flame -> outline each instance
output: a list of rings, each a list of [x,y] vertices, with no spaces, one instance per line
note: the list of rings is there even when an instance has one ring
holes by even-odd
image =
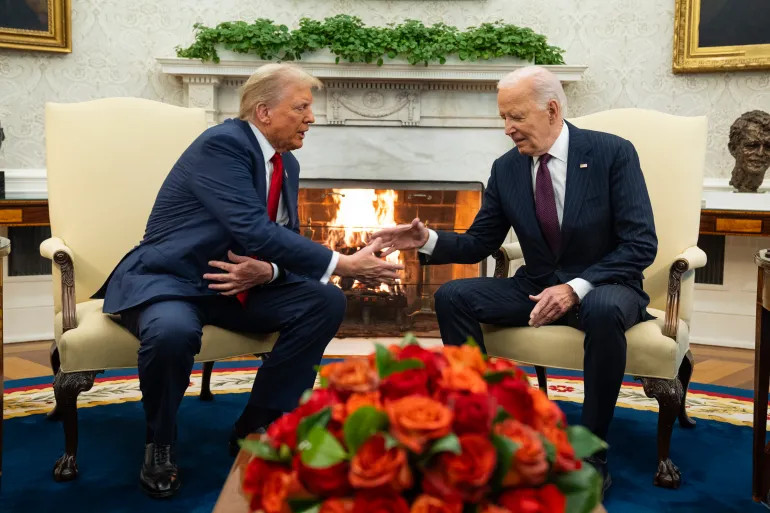
[[[333,198],[338,210],[329,225],[330,229],[326,244],[333,250],[345,249],[354,250],[365,246],[368,235],[383,228],[396,226],[395,217],[395,203],[398,198],[398,193],[393,190],[386,190],[378,192],[373,189],[333,189]],[[401,260],[400,251],[396,251],[385,257],[387,261],[398,264]],[[392,288],[385,284],[381,284],[375,289],[389,293]],[[353,286],[355,288],[364,287],[364,285],[356,281]]]

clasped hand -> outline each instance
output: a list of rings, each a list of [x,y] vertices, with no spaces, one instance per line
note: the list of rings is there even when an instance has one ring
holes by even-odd
[[[536,303],[530,315],[529,326],[538,327],[549,324],[557,320],[566,314],[573,306],[579,302],[579,298],[571,286],[567,284],[561,284],[544,289],[540,294],[534,296],[530,295],[529,299],[536,302]]]
[[[377,283],[387,283],[392,284],[398,276],[398,271],[403,270],[404,266],[399,264],[389,262],[375,255],[385,247],[382,241],[378,239],[374,239],[365,247],[352,255],[344,255],[340,254],[336,269],[335,274],[346,277],[351,277],[368,284]]]
[[[209,265],[225,272],[220,273],[207,273],[203,275],[204,279],[214,282],[209,285],[209,289],[216,290],[223,295],[235,295],[256,286],[269,282],[273,277],[273,266],[269,263],[233,253],[232,251],[228,251],[228,258],[231,262],[219,261],[208,261]]]

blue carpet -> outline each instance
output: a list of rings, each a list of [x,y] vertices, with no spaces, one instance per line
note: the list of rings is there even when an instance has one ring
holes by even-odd
[[[227,440],[231,426],[247,400],[247,393],[217,395],[214,402],[204,404],[194,397],[186,397],[181,406],[178,456],[183,486],[178,496],[168,501],[154,501],[144,496],[137,485],[142,456],[144,426],[141,402],[132,402],[79,409],[80,445],[78,455],[80,474],[76,482],[55,483],[51,476],[52,465],[63,449],[63,435],[60,423],[47,421],[41,414],[7,419],[4,423],[3,478],[0,493],[0,511],[5,512],[177,512],[210,512],[233,461],[227,454]],[[624,409],[617,409],[610,436],[613,485],[604,504],[610,513],[697,513],[758,513],[766,510],[751,500],[751,428],[700,419],[695,430],[674,429],[672,457],[684,474],[682,487],[675,491],[659,489],[651,484],[656,461],[656,412]],[[562,406],[572,424],[579,421],[580,405],[564,402]],[[7,383],[8,387],[50,383],[50,378]],[[741,395],[745,392],[719,387],[720,391]]]

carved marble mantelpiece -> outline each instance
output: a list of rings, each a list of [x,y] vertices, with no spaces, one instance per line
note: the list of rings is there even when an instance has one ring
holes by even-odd
[[[473,62],[451,61],[444,65],[414,66],[404,63],[387,63],[382,66],[346,63],[335,64],[332,58],[297,62],[306,70],[324,82],[325,88],[316,94],[314,109],[316,125],[398,126],[488,128],[501,126],[496,103],[496,82],[511,70],[527,64],[513,61]],[[267,62],[256,60],[223,60],[219,63],[203,62],[199,60],[172,58],[158,58],[164,73],[179,77],[185,86],[188,106],[205,108],[210,125],[238,115],[239,99],[238,89],[257,68]],[[587,66],[571,65],[547,66],[566,84],[580,80]]]

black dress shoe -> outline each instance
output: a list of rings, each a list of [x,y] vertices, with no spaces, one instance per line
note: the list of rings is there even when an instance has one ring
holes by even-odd
[[[247,437],[251,433],[243,433],[239,431],[235,426],[230,434],[229,441],[229,452],[232,457],[236,457],[240,450],[240,445],[239,447],[238,441]],[[266,427],[260,427],[251,432],[262,435],[266,433]]]
[[[178,474],[178,469],[174,458],[172,446],[151,443],[147,443],[145,447],[145,453],[144,460],[140,474],[140,484],[143,491],[152,498],[165,498],[173,496],[179,489],[181,485],[181,481]]]
[[[608,469],[607,459],[596,456],[589,456],[583,460],[590,464],[595,468],[602,478],[602,489],[601,493],[603,501],[604,496],[612,484],[612,479]]]

